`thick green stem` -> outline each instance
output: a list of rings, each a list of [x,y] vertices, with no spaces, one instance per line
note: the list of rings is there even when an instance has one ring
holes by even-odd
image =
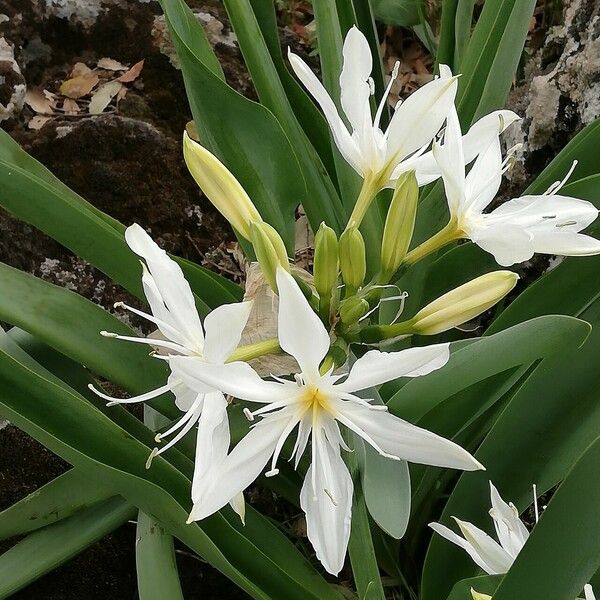
[[[455,220],[451,219],[445,227],[430,238],[409,252],[406,256],[403,262],[404,265],[412,265],[448,244],[461,238],[462,236],[458,228]]]
[[[368,209],[380,190],[380,186],[377,179],[371,175],[364,178],[362,186],[347,225],[346,230],[353,224],[357,227],[359,227]]]
[[[253,344],[238,347],[228,358],[227,362],[242,361],[246,362],[253,359],[269,354],[279,353],[281,350],[277,339],[271,339]]]

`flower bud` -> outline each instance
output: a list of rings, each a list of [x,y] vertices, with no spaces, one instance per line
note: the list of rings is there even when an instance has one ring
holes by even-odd
[[[381,278],[387,282],[399,267],[406,256],[412,238],[416,217],[418,198],[418,186],[414,171],[410,171],[401,175],[397,182],[395,190],[388,212],[384,228],[381,251]]]
[[[363,238],[360,232],[356,226],[352,224],[344,231],[340,237],[339,244],[339,255],[340,267],[343,279],[347,289],[347,295],[356,291],[363,283],[366,273],[366,263],[365,246]]]
[[[492,596],[478,592],[472,588],[470,589],[471,595],[473,600],[492,600]]]
[[[335,231],[323,223],[322,223],[315,236],[314,269],[314,285],[317,292],[321,298],[329,298],[333,288],[337,285],[339,267],[338,250],[338,241]]]
[[[262,222],[262,218],[249,197],[232,173],[221,163],[219,159],[202,146],[194,141],[184,131],[183,142],[183,153],[186,164],[193,177],[203,192],[218,210],[244,238],[251,240],[250,222]]]
[[[364,299],[357,296],[351,296],[351,297],[343,301],[340,306],[340,318],[345,325],[349,325],[355,323],[364,315],[369,311],[370,307],[368,302]]]
[[[474,318],[493,306],[515,287],[519,276],[511,271],[501,270],[483,275],[441,296],[419,311],[410,321],[396,326],[406,325],[407,333],[412,333],[424,335],[434,335],[453,328]]]
[[[276,274],[279,265],[289,272],[290,268],[285,246],[279,235],[274,228],[264,221],[259,222],[250,222],[250,229],[251,239],[257,259],[266,280],[274,292],[277,293]]]

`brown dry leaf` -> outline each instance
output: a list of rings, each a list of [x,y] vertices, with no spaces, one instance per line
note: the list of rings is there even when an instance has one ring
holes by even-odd
[[[66,115],[75,115],[79,113],[81,109],[79,105],[78,105],[76,101],[70,98],[65,98],[63,102],[63,107],[62,105],[63,110]]]
[[[75,99],[83,97],[89,94],[92,90],[99,82],[99,78],[97,74],[92,72],[86,74],[77,76],[62,83],[59,89],[61,94],[67,97]]]
[[[110,58],[104,57],[99,60],[96,67],[103,69],[113,71],[126,71],[128,67],[119,62],[115,60]]]
[[[93,95],[90,102],[88,110],[89,114],[101,114],[110,103],[113,97],[117,95],[123,86],[118,80],[114,80],[107,83],[98,88],[98,89]]]
[[[128,89],[127,87],[123,85],[119,91],[116,96],[116,102],[119,103],[126,95],[128,91]]]
[[[81,62],[77,62],[73,67],[72,71],[71,72],[71,76],[72,78],[77,77],[81,75],[85,75],[92,72],[92,68],[91,70],[86,64]]]
[[[28,89],[25,96],[25,103],[37,113],[49,114],[53,114],[54,105],[53,101],[49,98],[39,89]]]
[[[117,80],[121,82],[126,83],[132,82],[138,78],[143,68],[144,64],[144,59],[143,59],[132,66],[127,72],[120,76]]]
[[[53,117],[36,115],[28,122],[28,128],[34,130],[38,130],[42,128],[48,121],[52,120]]]

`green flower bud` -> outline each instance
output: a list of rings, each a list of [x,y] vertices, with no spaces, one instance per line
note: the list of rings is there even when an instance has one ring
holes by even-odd
[[[381,251],[381,275],[380,280],[387,282],[399,267],[407,254],[413,233],[417,209],[418,197],[418,186],[414,171],[410,171],[401,175],[397,182],[395,190],[388,212],[384,228]]]
[[[250,222],[262,222],[261,216],[249,197],[232,173],[211,153],[205,148],[191,139],[188,134],[184,132],[183,143],[183,149],[184,159],[189,170],[196,182],[211,202],[240,234],[247,239],[251,240]]]
[[[262,222],[250,222],[250,229],[251,239],[257,259],[266,280],[273,291],[277,293],[276,275],[277,267],[280,266],[289,271],[289,263],[284,244],[279,235],[273,227],[266,223]]]
[[[365,246],[363,238],[360,232],[356,226],[352,224],[344,231],[340,237],[339,244],[339,253],[340,267],[343,280],[346,286],[346,296],[350,295],[356,291],[363,283],[366,273],[366,263]]]
[[[502,270],[489,273],[479,277],[441,296],[422,309],[409,321],[403,324],[401,323],[396,326],[400,329],[402,325],[408,326],[406,333],[412,333],[424,335],[434,335],[450,329],[468,321],[481,314],[493,306],[514,288],[519,278],[517,274],[510,271]]]
[[[323,223],[322,223],[315,236],[314,269],[313,267],[315,289],[321,298],[330,298],[332,290],[337,285],[339,267],[338,250],[338,241],[335,231]]]
[[[370,307],[369,303],[364,299],[357,296],[352,296],[342,302],[340,306],[340,318],[345,325],[349,325],[355,323],[365,314],[369,311]]]

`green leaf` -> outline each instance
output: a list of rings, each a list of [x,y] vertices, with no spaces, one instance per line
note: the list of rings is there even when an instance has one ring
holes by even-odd
[[[136,565],[138,589],[140,600],[184,600],[178,574],[172,537],[164,531],[160,523],[140,510],[138,514],[136,537]]]
[[[92,507],[85,509],[70,517],[31,534],[0,556],[0,598],[7,598],[33,581],[72,558],[84,549],[102,538],[135,515],[135,509],[122,498],[112,498]]]
[[[5,539],[13,536],[20,535],[42,528],[69,517],[102,501],[106,500],[111,496],[100,486],[92,484],[78,469],[71,469],[43,486],[8,508],[0,512],[0,539]]]
[[[461,390],[491,376],[516,366],[530,363],[540,358],[561,352],[568,348],[577,348],[586,338],[590,329],[587,323],[570,317],[546,316],[516,325],[507,330],[485,337],[477,339],[451,353],[450,359],[445,367],[424,377],[412,379],[393,396],[388,403],[390,411],[412,422],[416,422],[432,409]],[[453,342],[451,349],[457,344]]]
[[[491,595],[495,592],[503,576],[501,575],[485,575],[461,580],[455,584],[446,600],[473,600],[470,589],[472,589],[480,593]]]
[[[314,189],[314,195],[307,193],[306,184],[293,147],[274,115],[266,108],[244,97],[213,74],[207,67],[205,57],[195,50],[195,40],[205,37],[204,30],[191,11],[182,0],[162,0],[161,4],[179,59],[194,120],[201,142],[227,166],[240,182],[264,218],[281,233],[289,249],[293,248],[294,212],[299,203],[316,203],[320,198]],[[328,200],[321,208],[323,220],[335,222],[334,208]]]
[[[398,25],[406,27],[420,24],[420,13],[424,4],[423,0],[372,0],[373,11],[377,19],[387,24]]]
[[[36,227],[96,267],[138,297],[143,298],[139,259],[128,247],[124,239],[125,226],[101,212],[58,180],[54,175],[19,147],[6,132],[0,130],[0,180],[3,192],[0,196],[0,205],[18,218]],[[241,299],[241,291],[238,286],[188,261],[177,259],[194,290],[201,294],[202,300],[198,300],[198,309],[205,314],[209,308]]]
[[[566,474],[574,462],[597,436],[600,429],[600,405],[597,400],[597,390],[600,383],[600,375],[594,363],[588,357],[597,356],[600,351],[600,303],[596,303],[580,315],[593,325],[592,332],[582,349],[544,360],[518,388],[476,453],[476,458],[486,466],[487,472],[463,474],[447,502],[440,521],[448,524],[451,514],[489,529],[489,488],[488,479],[493,481],[504,498],[512,501],[522,510],[531,504],[531,484],[536,483],[540,494],[554,487]],[[474,566],[458,549],[434,536],[428,551],[423,574],[423,600],[435,600],[444,596],[455,581],[474,574]]]
[[[600,521],[597,516],[600,503],[600,478],[597,473],[600,462],[600,437],[597,437],[569,472],[535,526],[527,543],[517,557],[509,572],[503,579],[494,595],[494,600],[512,600],[517,597],[529,598],[575,598],[600,566]]]

